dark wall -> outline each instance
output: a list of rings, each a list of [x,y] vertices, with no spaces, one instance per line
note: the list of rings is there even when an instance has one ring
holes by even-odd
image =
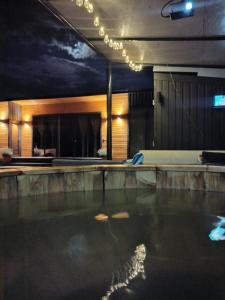
[[[153,140],[154,132],[154,108],[152,104],[153,96],[153,90],[145,91],[135,92],[129,93],[129,157],[131,157],[140,150],[151,149]]]
[[[144,69],[140,72],[135,72],[131,70],[130,69],[127,65],[128,64],[123,64],[113,63],[112,66],[112,91],[115,92],[128,92],[153,89],[153,72],[152,67],[144,67]]]
[[[217,94],[225,94],[225,79],[205,78],[198,77],[195,75],[186,75],[178,74],[154,73],[154,96],[155,100],[154,117],[154,141],[156,149],[225,149],[225,109],[217,108],[213,108],[213,96]]]

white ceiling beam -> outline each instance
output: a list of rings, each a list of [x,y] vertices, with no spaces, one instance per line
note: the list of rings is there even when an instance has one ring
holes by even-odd
[[[202,77],[208,77],[221,78],[225,78],[225,69],[209,68],[201,68],[183,67],[164,66],[154,66],[153,68],[153,72],[157,72],[176,73],[197,73],[197,76]]]

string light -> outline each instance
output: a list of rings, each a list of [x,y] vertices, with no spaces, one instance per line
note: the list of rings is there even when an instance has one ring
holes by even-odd
[[[143,65],[141,64],[135,64],[130,58],[127,54],[127,50],[124,46],[123,42],[121,42],[111,39],[108,34],[105,33],[105,29],[103,25],[102,25],[98,16],[95,16],[93,22],[94,26],[96,27],[100,27],[99,30],[99,36],[103,38],[105,44],[109,46],[111,48],[116,51],[122,51],[122,57],[124,57],[126,62],[133,71],[138,72],[142,71],[143,69]],[[83,6],[84,6],[88,13],[92,14],[95,11],[94,6],[89,0],[76,0],[76,5],[81,8]],[[73,3],[74,0],[72,0]]]
[[[99,30],[99,34],[102,38],[105,34],[105,30],[103,26],[101,26]]]
[[[112,39],[110,39],[109,43],[109,47],[113,48],[111,47],[113,47],[113,43],[114,43]]]
[[[122,56],[125,57],[126,57],[126,50],[125,48],[122,52]]]
[[[106,34],[104,38],[104,41],[107,45],[109,42],[109,36]]]
[[[83,5],[83,0],[76,0],[76,4],[78,7],[82,7]]]
[[[94,12],[94,8],[92,3],[89,3],[87,10],[90,14]]]
[[[84,0],[84,6],[87,10],[88,9],[90,2],[89,4],[89,0]]]
[[[120,42],[119,45],[119,49],[122,50],[123,50],[123,46],[124,47],[122,42]]]
[[[130,60],[128,55],[127,57],[126,55],[125,62],[128,63],[129,63]]]
[[[99,27],[100,23],[99,18],[97,15],[94,19],[94,25],[95,27]]]

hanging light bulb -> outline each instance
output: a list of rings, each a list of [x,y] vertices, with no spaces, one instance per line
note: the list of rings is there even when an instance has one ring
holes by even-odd
[[[89,4],[89,0],[84,0],[84,6],[87,10],[88,9],[90,2]]]
[[[99,34],[101,37],[105,35],[105,30],[103,26],[101,26],[99,30]]]
[[[100,25],[99,17],[97,15],[94,19],[94,26],[97,27]]]
[[[141,65],[143,64],[139,65],[139,71],[142,71],[143,69],[143,65]]]
[[[83,0],[76,0],[76,4],[78,7],[82,7],[84,2]]]
[[[94,8],[92,3],[89,3],[87,10],[90,14],[94,12]]]
[[[126,51],[125,48],[122,52],[122,57],[126,57]]]
[[[134,63],[133,63],[131,67],[132,70],[135,70],[136,66]]]
[[[112,49],[113,45],[113,40],[111,38],[109,42],[109,47],[111,47]]]
[[[109,36],[106,34],[104,38],[104,41],[107,45],[109,42]]]
[[[123,43],[121,41],[119,44],[119,49],[122,50],[123,48]]]
[[[125,59],[125,62],[128,63],[129,63],[130,59],[129,61],[129,56],[127,55]]]
[[[133,63],[131,60],[129,63],[129,67],[132,67]]]
[[[119,42],[114,41],[113,45],[113,49],[116,50],[118,50],[118,46],[119,48],[118,43]]]

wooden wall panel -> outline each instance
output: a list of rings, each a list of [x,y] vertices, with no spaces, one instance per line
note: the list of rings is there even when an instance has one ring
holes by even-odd
[[[113,94],[112,97],[112,115],[127,115],[129,111],[128,94],[126,93],[122,94]]]
[[[74,113],[100,112],[102,120],[101,133],[102,141],[104,141],[103,146],[105,149],[107,146],[106,142],[107,136],[107,126],[106,117],[107,119],[106,97],[101,96],[101,100],[98,99],[98,96],[93,96],[91,101],[87,101],[77,102],[75,97],[73,103],[70,97],[69,103],[54,103],[53,99],[48,101],[43,102],[44,104],[39,104],[36,100],[34,105],[27,105],[24,99],[21,106],[22,108],[22,120],[28,123],[22,124],[22,139],[21,156],[32,156],[32,127],[29,123],[32,119],[33,116],[38,115],[59,114]],[[113,115],[124,115],[128,114],[128,94],[114,94],[112,98],[112,111]],[[117,132],[118,127],[116,126],[113,130],[114,134],[113,145],[115,148],[113,159],[119,158],[123,159],[127,159],[127,145],[126,148],[126,153],[125,150],[124,143],[121,137],[121,132],[120,128]],[[124,131],[124,139],[128,144],[127,137],[127,127]],[[121,150],[117,142],[121,139]],[[124,126],[127,126],[126,122],[123,122]],[[50,102],[52,104],[45,104]],[[21,103],[18,100],[17,103]]]
[[[22,127],[22,131],[21,148],[21,156],[28,157],[32,156],[32,146],[33,132],[32,125],[30,124],[23,124]]]
[[[7,120],[8,118],[8,103],[7,101],[3,101],[3,103],[1,100],[0,105],[0,120]]]
[[[127,118],[116,118],[112,120],[112,156],[114,160],[120,160],[127,159],[128,145],[128,122]]]
[[[25,121],[32,121],[32,116],[35,115],[43,115],[56,114],[77,113],[96,112],[100,112],[102,117],[102,118],[106,118],[106,103],[103,101],[99,102],[80,102],[74,103],[60,104],[36,105],[27,106],[29,105],[22,106],[22,120]]]
[[[8,146],[8,124],[4,123],[0,121],[0,148],[7,148]]]
[[[225,150],[225,109],[217,108],[213,108],[213,96],[217,94],[225,94],[225,80],[213,78],[202,78],[192,75],[172,74],[172,78],[170,74],[156,73],[154,74],[155,81],[154,85],[155,91],[155,101],[154,116],[155,120],[154,137],[155,145],[157,149],[179,149],[184,150],[212,149]],[[161,94],[162,102],[159,98],[159,92]]]
[[[11,139],[12,137],[12,144],[13,154],[18,156],[19,154],[19,125],[15,124],[12,124],[11,126],[12,134]]]
[[[3,101],[5,102],[0,102],[0,144],[0,148],[7,148],[8,146],[8,122],[7,124],[8,118],[8,102]],[[2,121],[7,121],[5,122],[1,122]]]

